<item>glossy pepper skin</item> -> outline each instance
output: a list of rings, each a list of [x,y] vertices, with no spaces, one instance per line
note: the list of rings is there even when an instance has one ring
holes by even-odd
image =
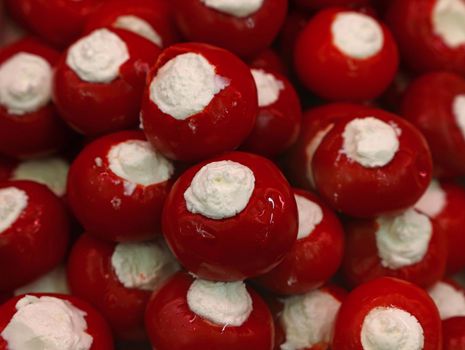
[[[443,333],[443,350],[465,350],[465,317],[454,317],[443,321],[442,325]]]
[[[0,235],[0,291],[11,291],[28,283],[39,277],[52,269],[62,261],[66,252],[69,236],[69,227],[68,216],[61,200],[57,197],[45,186],[29,181],[5,181],[0,183],[0,189],[13,187],[25,192],[28,198],[27,206],[17,220]]]
[[[179,36],[174,21],[173,7],[169,2],[162,0],[112,0],[107,2],[91,15],[86,23],[84,32],[88,33],[96,29],[104,27],[115,27],[115,21],[121,16],[135,16],[149,23],[161,39],[162,43],[161,47],[167,47],[173,44],[179,40]]]
[[[383,24],[379,22],[384,37],[382,49],[372,56],[362,59],[350,57],[333,44],[332,23],[339,14],[355,12],[342,8],[329,8],[318,12],[307,24],[298,37],[294,51],[294,66],[298,76],[305,87],[324,99],[340,101],[363,101],[376,98],[382,94],[393,80],[398,67],[399,58],[396,44],[388,28]]]
[[[334,350],[363,350],[360,338],[361,328],[365,317],[373,308],[382,307],[394,307],[406,311],[412,315],[417,319],[424,331],[424,350],[437,350],[441,349],[442,340],[441,323],[437,309],[433,301],[424,290],[408,282],[392,278],[384,277],[364,284],[351,292],[347,297],[340,308],[336,323],[332,348]]]
[[[355,220],[350,222],[345,226],[346,230],[346,242],[344,259],[342,267],[342,271],[347,283],[353,288],[380,277],[393,277],[405,280],[424,288],[429,287],[440,280],[444,276],[446,265],[447,256],[446,237],[442,231],[438,230],[436,225],[432,222],[433,229],[433,233],[426,253],[422,260],[414,264],[396,269],[392,269],[382,265],[376,242],[376,232],[380,226],[376,220]]]
[[[145,340],[146,336],[144,328],[144,316],[146,307],[152,292],[133,288],[127,288],[119,281],[111,261],[116,244],[98,239],[88,234],[83,234],[73,246],[67,267],[68,283],[73,294],[93,304],[102,314],[108,322],[117,338],[124,340]]]
[[[264,69],[257,69],[266,74],[271,74],[282,84],[283,88],[279,92],[278,100],[267,106],[259,106],[259,110],[254,128],[251,133],[244,142],[241,148],[246,151],[258,154],[271,158],[283,153],[287,149],[295,142],[299,134],[302,115],[299,98],[295,90],[290,81],[280,74]]]
[[[446,204],[443,210],[436,216],[432,218],[432,221],[436,223],[438,230],[441,230],[446,238],[447,244],[447,274],[450,275],[457,273],[465,267],[465,257],[463,253],[463,248],[465,245],[465,214],[463,210],[465,206],[465,191],[463,187],[451,182],[441,182],[440,186],[446,195]]]
[[[89,350],[113,350],[114,348],[113,340],[110,329],[102,316],[89,304],[74,296],[57,294],[51,294],[33,293],[27,295],[38,297],[53,297],[70,302],[73,306],[85,312],[85,320],[87,324],[87,328],[86,332],[92,337],[92,344]],[[4,304],[0,306],[0,333],[4,330],[16,312],[16,305],[18,301],[22,299],[25,295],[21,295],[11,299]],[[8,350],[8,344],[0,335],[0,350]]]
[[[284,21],[287,12],[288,0],[264,0],[260,9],[254,13],[246,17],[237,17],[221,12],[209,7],[201,0],[175,0],[174,5],[175,15],[177,22],[179,28],[184,37],[190,41],[203,42],[222,47],[242,57],[250,57],[267,48],[272,42],[278,33]]]
[[[299,6],[306,9],[312,10],[316,10],[327,7],[338,6],[364,5],[366,5],[370,2],[367,0],[294,0],[293,2]]]
[[[318,205],[321,209],[323,213],[323,219],[313,230],[309,236],[297,240],[291,250],[286,256],[283,262],[269,272],[257,278],[256,282],[263,287],[277,294],[284,295],[300,294],[308,292],[321,286],[333,276],[339,268],[342,261],[344,249],[344,232],[339,220],[332,210],[328,207],[313,193],[298,189],[294,189],[294,193],[307,199]]]
[[[95,83],[82,80],[66,63],[67,50],[62,56],[58,63],[54,78],[54,99],[62,117],[73,129],[87,136],[96,136],[132,127],[137,125],[139,117],[141,98],[145,84],[145,80],[150,67],[156,60],[161,51],[159,47],[139,35],[125,30],[111,28],[112,32],[125,42],[129,52],[129,59],[120,66],[118,78],[108,83]]]
[[[422,1],[410,0],[392,0],[388,6],[386,14],[386,20],[398,44],[403,59],[410,69],[418,73],[423,73],[438,70],[446,70],[455,72],[463,75],[465,72],[465,47],[463,44],[456,47],[451,47],[446,44],[441,37],[434,32],[432,17],[432,12],[437,0],[426,0]]]
[[[334,126],[337,121],[352,114],[356,115],[368,107],[360,104],[342,103],[330,103],[306,110],[303,114],[301,126],[301,131],[296,142],[291,148],[286,161],[287,177],[289,179],[299,187],[309,190],[313,190],[314,186],[312,165],[314,154],[324,137]]]
[[[454,97],[465,94],[465,79],[458,75],[453,73],[443,71],[430,73],[421,76],[412,82],[405,93],[402,103],[402,115],[406,118],[420,130],[428,141],[435,163],[440,167],[442,171],[449,172],[459,175],[465,174],[465,135],[461,130],[453,110]]]
[[[103,239],[115,242],[150,240],[160,233],[161,223],[161,216],[164,203],[173,182],[169,180],[146,186],[136,184],[132,193],[127,193],[127,181],[113,173],[109,167],[109,161],[107,156],[112,147],[124,142],[132,140],[147,141],[141,131],[124,131],[105,136],[96,140],[84,148],[72,164],[69,171],[67,188],[68,200],[74,214],[87,231]]]
[[[258,105],[257,90],[249,68],[238,58],[229,52],[214,46],[196,43],[185,43],[174,45],[163,51],[156,63],[151,70],[148,77],[143,99],[141,115],[145,134],[150,142],[167,157],[172,159],[190,162],[202,160],[237,148],[245,139],[253,129],[258,111]],[[216,70],[216,74],[227,80],[229,84],[216,94],[204,110],[184,120],[179,120],[160,110],[150,97],[150,84],[157,75],[159,69],[176,56],[188,53],[201,54]]]
[[[432,161],[430,152],[426,141],[419,131],[403,118],[378,109],[361,111],[339,121],[326,135],[313,156],[312,166],[314,179],[317,192],[335,209],[345,214],[356,217],[371,217],[396,211],[406,209],[416,203],[429,185],[432,175]],[[400,131],[399,139],[399,148],[394,157],[389,163],[381,167],[367,168],[341,153],[343,146],[343,135],[346,125],[352,120],[368,116],[374,117],[386,123],[394,123]]]
[[[78,38],[82,31],[85,23],[90,14],[96,11],[101,5],[110,0],[86,0],[74,1],[52,0],[6,0],[5,2],[9,11],[20,23],[45,40],[59,48],[63,48]]]
[[[30,112],[20,115],[11,114],[4,106],[0,106],[0,152],[11,157],[20,158],[28,158],[45,155],[56,151],[64,147],[70,136],[70,131],[60,117],[54,104],[50,101],[49,103],[32,112]],[[27,37],[0,49],[0,65],[16,54],[23,52],[39,56],[45,60],[54,68],[59,60],[59,52],[40,41],[31,37]]]
[[[159,350],[198,350],[202,349],[221,350],[235,350],[239,348],[246,350],[272,350],[274,343],[274,325],[270,310],[258,294],[249,287],[247,289],[252,299],[253,310],[248,319],[239,327],[219,325],[203,318],[190,310],[186,296],[189,288],[194,280],[192,276],[179,272],[162,287],[153,294],[146,311],[146,328],[150,338],[152,346]]]
[[[224,281],[236,281],[266,273],[282,261],[294,243],[297,235],[297,208],[290,186],[275,165],[265,158],[246,153],[232,152],[206,161],[187,170],[176,182],[166,202],[163,213],[163,232],[169,246],[182,265],[190,272],[204,279]],[[245,209],[233,217],[220,220],[210,219],[200,214],[195,214],[188,211],[184,194],[196,173],[208,163],[224,160],[234,161],[248,167],[253,171],[255,178],[255,188]]]

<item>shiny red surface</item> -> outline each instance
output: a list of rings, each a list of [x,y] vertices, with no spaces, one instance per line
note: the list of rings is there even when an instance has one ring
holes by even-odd
[[[271,71],[287,76],[289,73],[289,67],[286,66],[279,56],[274,50],[269,48],[265,50],[250,58],[247,62],[250,67],[258,69],[263,69],[267,71]]]
[[[74,245],[69,258],[67,272],[69,284],[72,294],[87,301],[96,307],[106,319],[113,330],[116,338],[127,340],[144,340],[146,336],[144,326],[144,314],[151,292],[133,288],[126,288],[119,280],[113,268],[111,260],[116,244],[97,239],[88,234],[83,234]]]
[[[111,27],[118,17],[125,15],[131,15],[136,16],[148,22],[159,35],[162,39],[163,45],[165,47],[172,45],[179,39],[176,27],[174,21],[174,15],[171,6],[166,0],[112,0],[107,2],[97,10],[94,14],[90,16],[85,26],[85,33],[103,27]]]
[[[286,256],[283,262],[266,274],[257,278],[256,281],[263,287],[277,294],[300,294],[308,292],[322,285],[334,275],[340,266],[343,257],[344,247],[344,232],[339,220],[332,210],[328,207],[314,194],[303,190],[294,189],[294,193],[306,198],[319,205],[323,212],[323,219],[314,229],[309,236],[296,241],[292,249]]]
[[[432,175],[432,163],[430,151],[424,138],[417,129],[405,120],[393,114],[377,109],[369,109],[353,114],[349,117],[339,121],[326,136],[318,148],[313,158],[312,167],[317,191],[333,208],[348,215],[358,217],[371,217],[385,213],[405,209],[416,203],[428,186]],[[395,123],[401,132],[399,138],[399,148],[393,159],[383,167],[367,168],[352,160],[340,152],[343,147],[343,134],[346,124],[356,118],[363,118],[368,116],[374,117],[387,123]]]
[[[30,181],[5,181],[0,183],[0,188],[15,187],[25,192],[28,197],[27,206],[17,220],[8,228],[0,234],[0,291],[11,291],[32,281],[55,267],[63,260],[69,237],[69,225],[67,213],[60,199],[44,186]]]
[[[443,41],[441,37],[435,34],[431,18],[433,7],[437,0],[425,0],[421,1],[413,0],[391,0],[386,15],[386,20],[394,35],[398,44],[403,59],[410,69],[417,72],[425,72],[443,69],[456,72],[461,74],[465,74],[465,45],[460,45],[455,48],[448,47]]]
[[[134,33],[119,29],[110,29],[126,43],[130,57],[128,61],[121,65],[118,78],[109,83],[93,83],[82,80],[66,63],[67,52],[63,54],[57,66],[54,79],[54,99],[64,120],[77,131],[83,134],[93,136],[136,126],[139,120],[140,105],[146,77],[150,67],[156,60],[160,53],[160,49],[156,45]]]
[[[443,345],[442,350],[465,350],[465,317],[454,317],[443,321],[442,325],[443,333]]]
[[[284,305],[281,300],[273,299],[271,307],[272,313],[275,320],[275,335],[275,346],[274,350],[281,350],[281,345],[285,342],[286,338],[285,330],[283,328],[281,324],[280,318]],[[347,296],[347,292],[343,289],[335,285],[330,284],[319,288],[320,291],[329,294],[337,300],[342,303]],[[325,341],[319,343],[314,345],[309,348],[301,349],[304,350],[326,350],[330,349],[330,344]],[[269,300],[266,301],[270,304]]]
[[[297,235],[297,209],[291,188],[276,166],[267,159],[248,153],[232,152],[196,165],[185,172],[175,184],[166,202],[163,214],[163,232],[171,249],[184,267],[201,278],[212,280],[231,281],[240,280],[268,272],[284,259],[294,243]],[[234,217],[221,220],[210,219],[199,214],[193,214],[187,210],[184,194],[196,173],[205,165],[211,162],[224,160],[235,161],[250,168],[255,174],[255,189],[245,209]]]
[[[225,50],[204,44],[191,43],[175,45],[163,51],[149,75],[142,106],[142,115],[144,130],[149,140],[154,146],[169,158],[186,161],[198,161],[237,148],[252,131],[258,111],[258,101],[256,87],[249,68],[235,56]],[[220,76],[229,80],[229,85],[215,95],[203,111],[183,120],[178,120],[167,114],[163,113],[150,98],[149,85],[156,76],[160,68],[170,60],[177,56],[186,53],[193,53],[201,55],[216,67],[216,73]]]
[[[465,244],[465,191],[462,187],[452,183],[446,183],[442,182],[441,187],[446,195],[446,204],[442,211],[432,219],[436,227],[447,239],[447,246],[448,250],[447,259],[447,274],[454,274],[465,268],[465,255],[463,251]]]
[[[312,160],[307,152],[308,149],[316,135],[320,132],[326,130],[333,124],[344,117],[359,113],[367,108],[363,105],[344,103],[332,103],[308,109],[304,112],[301,125],[301,131],[295,144],[291,149],[287,158],[287,178],[291,179],[297,186],[310,190],[314,187],[310,180],[312,176],[311,171],[311,166]]]
[[[47,296],[57,298],[68,301],[75,307],[85,312],[85,320],[87,324],[87,328],[86,332],[93,338],[92,344],[89,350],[114,350],[113,340],[110,331],[106,322],[98,312],[89,304],[73,296],[56,294],[38,294],[34,293],[29,295],[39,297]],[[16,312],[16,304],[23,296],[18,296],[11,299],[5,304],[0,306],[0,333],[4,330]],[[8,345],[4,339],[0,335],[0,350],[8,350]]]
[[[346,242],[344,259],[342,267],[342,271],[346,281],[351,287],[357,286],[380,277],[396,277],[410,282],[425,288],[430,286],[439,281],[444,276],[447,256],[446,239],[443,232],[438,229],[433,221],[433,233],[426,253],[422,260],[412,265],[406,266],[396,269],[391,269],[383,266],[380,259],[376,242],[376,232],[379,226],[376,220],[355,220],[347,224],[346,229]]]
[[[279,96],[277,101],[267,106],[260,107],[254,128],[251,133],[244,142],[241,148],[246,151],[262,155],[270,158],[281,154],[295,142],[299,134],[302,115],[299,98],[292,84],[283,75],[267,70],[261,70],[268,74],[271,74],[279,81],[283,83],[283,89],[279,91]]]
[[[333,43],[331,27],[336,15],[346,12],[352,12],[342,8],[330,8],[320,12],[312,18],[297,39],[294,54],[294,65],[299,78],[306,87],[321,97],[329,100],[348,101],[360,101],[373,99],[382,94],[393,80],[398,67],[398,54],[396,44],[392,36],[386,26],[379,22],[383,30],[384,40],[382,50],[373,56],[365,59],[354,59],[341,52]]]
[[[5,2],[11,14],[18,20],[33,32],[52,44],[61,47],[65,47],[73,41],[77,39],[83,30],[84,24],[90,14],[94,12],[100,6],[107,1],[111,2],[113,0],[81,0],[77,1],[59,0],[6,0]]]
[[[199,42],[203,42],[222,47],[241,56],[252,56],[265,49],[270,45],[278,33],[287,13],[287,0],[264,0],[260,9],[256,12],[247,17],[241,18],[229,15],[213,9],[206,6],[202,0],[174,0],[174,9],[178,26],[184,37],[190,41]]]
[[[367,5],[369,2],[369,0],[294,0],[293,2],[302,7],[307,9],[314,10],[326,7],[336,6],[340,6],[363,5]],[[376,0],[379,1],[381,0]]]
[[[0,106],[0,152],[11,157],[24,158],[48,154],[56,151],[64,146],[69,138],[70,132],[65,124],[59,117],[55,107],[51,102],[46,105],[33,112],[28,113],[21,115],[10,114],[4,106]],[[59,52],[51,48],[30,36],[13,44],[2,48],[0,52],[0,64],[4,62],[19,52],[25,52],[39,56],[44,59],[54,68],[59,58]]]
[[[69,171],[67,188],[68,200],[74,214],[88,232],[103,239],[111,241],[132,241],[152,239],[159,234],[160,230],[163,205],[172,185],[171,180],[148,186],[136,185],[134,192],[129,195],[125,195],[124,180],[110,170],[107,155],[112,147],[122,142],[133,140],[145,140],[143,133],[139,131],[124,131],[99,138],[84,149],[72,164]],[[95,158],[101,158],[102,166],[97,165]]]
[[[350,293],[341,306],[336,322],[332,350],[364,350],[361,344],[360,335],[361,329],[365,316],[373,309],[379,307],[394,307],[406,311],[415,317],[423,328],[424,334],[424,343],[423,350],[440,350],[442,342],[441,323],[437,309],[434,303],[425,291],[408,282],[392,278],[385,277],[367,283],[359,287]]]
[[[253,302],[253,310],[249,317],[242,325],[237,327],[220,325],[215,324],[197,315],[191,311],[187,303],[187,292],[194,279],[186,273],[178,273],[153,295],[146,312],[146,328],[153,347],[159,350],[235,350],[239,349],[246,350],[273,350],[274,332],[273,320],[270,311],[265,303],[257,293],[250,288],[247,288]]]
[[[434,72],[422,76],[411,83],[404,96],[402,107],[402,114],[422,132],[427,140],[432,152],[435,163],[439,165],[442,171],[457,173],[461,175],[465,175],[465,137],[460,129],[453,112],[453,100],[458,95],[465,94],[465,79],[453,73],[443,72]]]

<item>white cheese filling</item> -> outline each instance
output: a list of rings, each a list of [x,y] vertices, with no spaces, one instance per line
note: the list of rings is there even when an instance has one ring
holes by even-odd
[[[465,44],[465,3],[461,0],[436,0],[432,12],[431,20],[434,33],[439,36],[446,45],[452,48],[456,48],[464,44]]]
[[[319,290],[315,290],[306,294],[287,298],[284,302],[284,309],[281,316],[281,323],[284,329],[286,340],[281,346],[281,350],[296,350],[309,349],[313,346],[319,343],[330,343],[332,333],[337,313],[340,307],[341,303],[329,293]]]
[[[195,175],[190,185],[184,193],[184,197],[186,201],[187,210],[195,214],[198,213],[208,218],[217,220],[234,217],[245,209],[251,197],[255,187],[255,177],[253,171],[249,168],[239,163],[227,160],[210,163],[202,167]]]
[[[156,31],[148,22],[141,18],[133,15],[124,15],[118,17],[113,24],[113,27],[127,30],[139,35],[145,38],[154,43],[159,47],[163,47],[163,42],[161,37]]]
[[[201,0],[206,6],[223,13],[240,18],[247,17],[253,14],[258,11],[262,7],[264,0]]]
[[[434,301],[439,311],[440,316],[442,320],[458,316],[465,316],[465,296],[463,292],[455,288],[447,283],[442,282],[438,282],[428,290],[429,294]]]
[[[99,29],[80,39],[69,48],[66,59],[67,65],[84,81],[92,83],[110,83],[118,77],[120,67],[130,58],[128,48],[125,42],[116,34],[106,29]]]
[[[51,293],[66,294],[70,294],[69,288],[67,283],[67,279],[66,270],[64,266],[60,265],[60,266],[42,276],[30,283],[19,288],[14,291],[15,296],[24,294],[33,293]]]
[[[112,266],[120,282],[127,288],[134,288],[149,291],[153,291],[162,283],[180,268],[176,260],[165,246],[161,243],[149,242],[142,243],[119,243],[115,248],[111,258]]]
[[[412,315],[404,310],[393,307],[375,307],[365,317],[363,322],[360,336],[362,345],[364,350],[419,350],[423,349],[424,341],[424,332],[422,327],[418,320]]]
[[[343,148],[342,152],[350,159],[367,168],[381,167],[386,165],[393,159],[399,148],[398,131],[391,125],[373,117],[368,117],[364,118],[358,118],[351,121],[347,124],[343,133]]]
[[[306,176],[312,187],[315,188],[312,164],[314,156],[320,145],[324,139],[326,135],[330,132],[334,125],[335,124],[330,124],[324,129],[317,132],[317,133],[310,142],[306,148],[305,152],[307,159],[307,169]]]
[[[152,81],[150,85],[150,98],[158,107],[162,112],[169,115],[178,120],[184,120],[204,110],[210,103],[216,94],[229,85],[230,82],[216,74],[216,69],[206,58],[199,54],[193,53],[185,53],[175,57],[162,66],[158,71],[156,76]]]
[[[258,97],[258,101],[259,107],[266,107],[278,101],[280,95],[280,91],[284,89],[284,84],[272,74],[268,73],[263,70],[259,69],[252,69],[251,72],[257,87]]]
[[[427,253],[429,245],[433,232],[431,221],[426,215],[419,213],[412,208],[399,215],[387,216],[378,217],[377,222],[379,227],[375,234],[378,251],[382,266],[392,269],[397,269],[415,264],[421,261]]]
[[[465,138],[465,94],[461,94],[454,97],[452,105],[452,112],[455,119],[455,121],[463,137]]]
[[[236,327],[240,326],[246,322],[253,310],[253,306],[252,299],[246,288],[245,283],[241,281],[235,282],[215,282],[197,279],[191,285],[187,294],[187,302],[190,310],[199,316],[218,325],[225,326],[232,326]]]
[[[87,350],[91,349],[93,338],[86,332],[87,328],[87,323],[85,319],[86,313],[72,305],[70,302],[53,297],[45,297],[25,296],[16,304],[16,312],[6,327],[1,334],[2,337],[7,343],[8,350]]]
[[[21,215],[26,208],[28,203],[28,197],[26,192],[15,187],[8,187],[0,189],[0,234],[2,233],[12,226]]]
[[[11,57],[0,65],[0,104],[7,109],[10,114],[19,115],[34,112],[38,110],[49,103],[51,99],[52,83],[52,76],[53,74],[51,65],[42,57],[30,53],[20,52]]]
[[[355,59],[366,59],[376,55],[381,51],[384,43],[384,37],[382,28],[376,20],[371,17],[364,14],[353,12],[345,12],[337,14],[331,26],[331,30],[333,39],[333,44],[344,54]]]
[[[297,239],[299,240],[308,237],[313,231],[318,224],[320,224],[323,219],[323,212],[320,206],[307,198],[296,194],[294,196],[297,204],[298,212],[298,234]]]
[[[116,175],[125,180],[125,195],[132,195],[137,185],[147,186],[163,182],[169,180],[173,174],[174,168],[171,162],[165,158],[151,146],[149,142],[140,140],[129,140],[118,144],[112,147],[107,155],[110,170]]]
[[[68,170],[69,170],[69,164],[64,159],[56,157],[49,157],[51,158],[34,159],[23,161],[16,167],[12,175],[12,179],[17,180],[28,180],[37,182],[46,186],[58,196],[63,196],[66,190]]]
[[[442,212],[445,207],[447,203],[447,198],[446,194],[437,180],[432,180],[427,190],[420,199],[415,205],[415,209],[425,214],[431,218],[434,218]]]

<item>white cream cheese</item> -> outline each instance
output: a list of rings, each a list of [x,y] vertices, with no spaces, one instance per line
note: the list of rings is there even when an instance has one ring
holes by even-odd
[[[326,135],[330,132],[334,125],[335,124],[330,124],[324,129],[317,132],[317,133],[310,142],[306,148],[307,166],[307,171],[306,176],[312,187],[315,188],[312,165],[313,159],[315,154]]]
[[[465,138],[465,94],[460,94],[462,95],[458,95],[453,99],[452,108],[452,112],[456,123],[461,132],[463,137]]]
[[[28,203],[28,197],[26,192],[15,187],[8,187],[0,189],[0,234],[2,233],[12,226],[21,215],[26,208]]]
[[[281,323],[284,329],[286,340],[281,346],[281,350],[297,350],[308,349],[317,344],[323,342],[329,343],[333,329],[337,313],[340,307],[341,303],[329,293],[319,290],[315,290],[303,295],[293,296],[284,300],[284,309],[281,316]]]
[[[223,13],[240,18],[247,17],[253,14],[258,11],[262,7],[264,0],[201,0],[206,6]]]
[[[252,299],[246,288],[245,283],[241,281],[235,282],[215,282],[197,279],[191,285],[187,294],[187,300],[190,310],[199,316],[221,326],[233,326],[238,327],[245,323],[253,310],[253,306]]]
[[[148,242],[141,243],[120,243],[116,246],[111,258],[112,266],[120,282],[127,288],[135,288],[148,291],[153,291],[162,283],[179,269],[179,266],[175,259],[166,247],[162,243]]]
[[[384,39],[383,30],[376,20],[371,17],[361,13],[353,12],[345,12],[337,14],[331,26],[331,30],[333,38],[333,44],[344,54],[355,59],[366,59],[376,55],[381,51],[384,43]]]
[[[49,157],[51,158],[33,159],[24,161],[19,164],[15,169],[12,176],[12,179],[19,180],[28,180],[37,182],[46,186],[58,196],[63,196],[66,190],[67,178],[69,168],[69,164],[64,159],[56,157]]]
[[[465,3],[461,0],[436,0],[432,12],[431,20],[434,33],[439,36],[446,45],[452,48],[456,48],[464,44],[465,44]]]
[[[368,117],[364,118],[358,118],[351,121],[346,125],[343,135],[343,147],[342,152],[350,159],[368,168],[381,167],[386,165],[393,159],[399,148],[398,133],[393,126],[373,117]]]
[[[434,218],[442,212],[447,203],[446,193],[444,191],[437,180],[432,180],[427,190],[420,199],[415,205],[415,209],[420,212],[425,214],[431,218]]]
[[[323,212],[320,206],[307,198],[296,194],[294,196],[297,204],[299,221],[298,228],[298,233],[297,240],[302,239],[308,237],[312,233],[315,228],[323,219]]]
[[[431,221],[426,215],[419,213],[413,209],[409,209],[401,214],[397,215],[379,217],[377,220],[379,227],[376,233],[376,242],[382,266],[392,269],[397,269],[415,264],[421,261],[427,253],[429,245],[433,232]]]
[[[258,97],[258,103],[260,107],[266,107],[278,101],[280,95],[280,91],[284,89],[284,84],[272,74],[268,73],[263,70],[259,69],[252,69],[251,72],[257,87]]]
[[[447,283],[442,282],[438,282],[428,290],[429,294],[434,301],[439,311],[440,316],[442,320],[458,316],[465,316],[465,294]]]
[[[412,315],[404,310],[393,307],[378,307],[372,309],[365,317],[363,322],[360,336],[362,345],[364,350],[422,350],[424,343],[424,332],[422,327],[418,320]]]
[[[49,103],[51,99],[52,83],[52,76],[53,74],[51,65],[42,57],[30,53],[20,52],[11,57],[0,65],[0,104],[5,107],[10,114],[21,115],[36,111]]]
[[[207,59],[200,54],[192,53],[185,53],[175,57],[162,66],[158,71],[156,76],[152,81],[150,85],[150,98],[158,107],[162,112],[169,115],[178,120],[184,120],[204,110],[209,104],[217,93],[224,89],[230,82],[217,75],[215,66],[209,63]]]
[[[163,46],[163,42],[161,37],[156,31],[148,22],[141,18],[133,15],[124,15],[118,17],[113,24],[113,27],[127,30],[139,35],[145,38],[154,43],[161,48]]]
[[[130,58],[128,49],[126,43],[116,34],[106,29],[99,29],[80,39],[69,48],[66,59],[67,65],[83,80],[92,83],[109,83],[118,77],[120,66],[126,62]]]
[[[195,214],[198,213],[208,218],[218,220],[233,217],[244,210],[249,202],[255,187],[255,179],[253,171],[249,168],[239,163],[231,161],[219,161],[210,163],[202,167],[195,175],[190,185],[184,193],[184,197],[186,201],[187,210]]]
[[[118,144],[112,147],[107,155],[110,170],[116,175],[127,181],[125,184],[126,195],[131,195],[130,190],[134,190],[137,185],[147,186],[163,182],[169,180],[173,174],[174,168],[171,162],[165,158],[151,146],[149,142],[140,140],[129,140]]]
[[[90,350],[93,340],[92,336],[87,333],[87,323],[85,319],[86,313],[76,307],[69,302],[58,298],[43,296],[45,297],[25,296],[16,304],[16,312],[6,327],[1,334],[2,338],[7,342],[7,348],[10,350]]]
[[[60,265],[60,266],[42,276],[30,283],[19,288],[14,291],[15,296],[24,294],[33,293],[51,293],[66,294],[70,294],[69,288],[67,282],[66,271],[64,266]]]

